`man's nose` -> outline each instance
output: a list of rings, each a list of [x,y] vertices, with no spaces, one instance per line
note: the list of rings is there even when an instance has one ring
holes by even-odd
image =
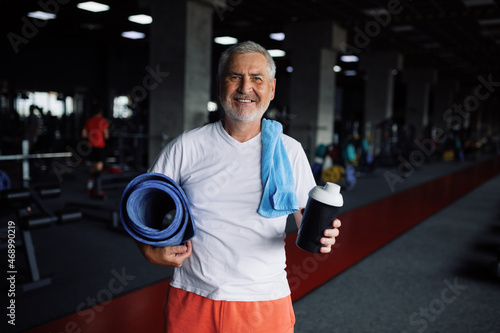
[[[252,89],[251,81],[249,77],[245,77],[245,75],[240,82],[240,84],[238,88],[239,92],[244,93],[250,92]]]

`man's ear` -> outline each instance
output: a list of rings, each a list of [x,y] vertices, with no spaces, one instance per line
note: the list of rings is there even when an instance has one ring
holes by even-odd
[[[271,96],[270,100],[273,100],[275,96],[276,80],[276,79],[275,77],[272,81],[271,88]]]

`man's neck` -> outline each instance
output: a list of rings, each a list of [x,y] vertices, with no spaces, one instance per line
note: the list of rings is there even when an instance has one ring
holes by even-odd
[[[258,135],[261,131],[261,120],[254,121],[250,122],[243,122],[234,120],[226,116],[222,121],[223,128],[228,134],[236,140],[240,142],[245,142],[249,140]]]

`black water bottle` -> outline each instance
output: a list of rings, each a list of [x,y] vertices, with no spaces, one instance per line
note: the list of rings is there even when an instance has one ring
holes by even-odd
[[[320,253],[320,248],[324,245],[319,242],[324,235],[324,230],[333,228],[332,223],[336,218],[343,204],[343,198],[340,192],[341,187],[334,183],[327,182],[324,186],[315,186],[309,193],[309,197],[299,229],[296,241],[296,245],[302,249],[312,253]]]

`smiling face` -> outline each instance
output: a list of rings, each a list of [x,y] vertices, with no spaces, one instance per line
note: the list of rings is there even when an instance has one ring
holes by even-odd
[[[227,63],[226,70],[220,79],[220,101],[226,113],[226,115],[237,121],[248,122],[260,120],[268,107],[270,102],[274,97],[276,80],[270,78],[268,71],[268,66],[265,56],[259,53],[236,53],[231,55]]]

